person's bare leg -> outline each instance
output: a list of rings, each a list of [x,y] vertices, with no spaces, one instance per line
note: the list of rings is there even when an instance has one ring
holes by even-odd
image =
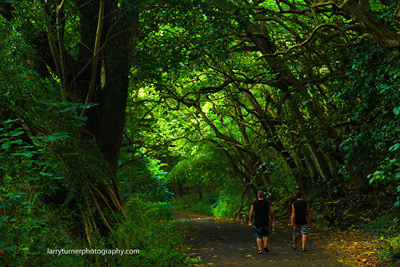
[[[262,250],[262,239],[260,238],[255,239],[257,240],[257,242],[258,250]]]
[[[297,245],[297,241],[298,237],[295,235],[293,235],[293,245],[296,246]]]
[[[264,246],[267,246],[268,241],[268,237],[264,236],[263,239]]]
[[[265,252],[269,252],[269,250],[267,246],[268,241],[268,237],[266,236],[263,237],[264,245],[264,250]]]
[[[306,235],[302,235],[302,248],[304,249],[306,245]]]

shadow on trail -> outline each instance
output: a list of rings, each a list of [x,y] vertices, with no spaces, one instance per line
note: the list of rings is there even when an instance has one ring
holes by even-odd
[[[192,246],[191,257],[195,258],[200,256],[201,262],[191,266],[303,266],[321,266],[328,267],[345,266],[338,262],[336,256],[327,251],[322,251],[313,240],[312,231],[309,235],[309,239],[307,243],[308,252],[302,252],[301,249],[294,250],[290,247],[292,236],[289,228],[287,232],[278,231],[272,232],[269,238],[268,245],[270,252],[261,254],[257,254],[257,248],[253,233],[252,227],[232,222],[214,220],[210,217],[206,218],[189,218],[181,219],[182,229],[188,230],[187,242]],[[297,245],[301,248],[301,244]]]

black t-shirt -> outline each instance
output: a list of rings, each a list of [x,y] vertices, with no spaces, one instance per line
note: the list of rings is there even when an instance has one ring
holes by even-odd
[[[303,200],[297,200],[293,202],[293,203],[295,210],[295,224],[302,225],[307,224],[307,202]]]
[[[255,214],[254,217],[254,225],[257,226],[268,226],[269,224],[269,213],[270,203],[266,200],[257,200],[253,202],[253,206]]]

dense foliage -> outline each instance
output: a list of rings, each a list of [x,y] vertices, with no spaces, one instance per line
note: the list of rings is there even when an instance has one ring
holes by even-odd
[[[185,263],[182,247],[183,238],[177,234],[169,203],[192,211],[220,217],[238,216],[247,212],[256,190],[265,190],[282,217],[288,212],[288,204],[296,189],[302,189],[311,201],[315,221],[323,225],[336,225],[341,217],[340,227],[354,226],[384,228],[389,224],[394,241],[398,230],[400,198],[400,66],[400,2],[371,0],[295,1],[280,0],[272,1],[206,0],[130,1],[120,0],[24,1],[0,1],[0,202],[0,263],[42,265],[50,261],[55,266],[97,264],[102,265],[179,266]],[[46,253],[45,248],[110,248],[118,245],[128,249],[140,249],[142,253],[134,257],[75,256],[56,258]]]

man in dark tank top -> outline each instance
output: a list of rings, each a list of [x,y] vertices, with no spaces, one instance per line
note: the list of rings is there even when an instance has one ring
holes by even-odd
[[[260,190],[257,194],[257,200],[253,202],[251,208],[249,218],[249,225],[252,225],[252,218],[254,213],[254,238],[256,238],[258,249],[257,254],[262,254],[262,243],[264,243],[264,247],[265,252],[269,252],[267,245],[269,233],[269,225],[273,223],[274,217],[273,209],[272,208],[267,200],[264,200],[264,192]],[[269,214],[271,214],[271,222],[269,222]]]
[[[307,224],[310,220],[309,210],[309,206],[307,202],[303,200],[303,195],[301,191],[296,192],[296,201],[292,202],[292,207],[291,224],[293,228],[293,243],[292,248],[297,249],[296,244],[297,246],[297,240],[300,235],[302,236],[302,251],[305,252],[307,251],[306,246]]]

